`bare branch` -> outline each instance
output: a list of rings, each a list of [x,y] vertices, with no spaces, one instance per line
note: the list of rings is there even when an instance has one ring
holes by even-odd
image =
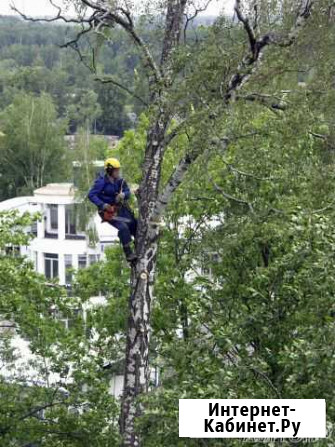
[[[273,44],[285,47],[292,45],[297,38],[300,32],[305,25],[307,20],[310,15],[315,0],[303,0],[302,4],[297,13],[295,23],[287,35],[283,37],[274,33],[267,33],[254,42],[255,36],[246,18],[240,13],[240,20],[247,32],[250,44],[251,50],[242,60],[237,69],[237,72],[231,77],[224,95],[224,100],[227,104],[239,89],[247,82],[249,78],[258,66],[263,54],[264,49],[271,44]],[[240,2],[237,0],[235,8],[240,11]]]
[[[238,19],[243,25],[247,33],[249,40],[251,52],[253,55],[255,52],[256,41],[256,37],[247,17],[245,17],[241,9],[241,0],[236,0],[234,8],[235,11]]]
[[[81,24],[86,23],[90,24],[89,29],[81,31],[75,40],[73,40],[64,45],[73,47],[79,40],[81,36],[96,28],[100,31],[101,26],[107,26],[114,23],[122,27],[130,36],[134,42],[140,49],[144,60],[144,65],[149,68],[153,76],[153,80],[157,83],[161,80],[161,74],[148,47],[142,39],[137,33],[132,19],[129,10],[122,8],[117,8],[113,10],[109,7],[103,5],[101,2],[97,3],[87,0],[81,0],[82,3],[89,8],[93,9],[93,13],[89,18],[79,17],[76,19],[68,18],[63,15],[60,7],[55,5],[51,0],[48,1],[58,10],[57,16],[50,18],[35,18],[27,16],[16,8],[14,4],[11,5],[12,10],[19,14],[25,21],[40,22],[53,22],[61,20],[67,23]],[[149,77],[149,85],[153,84],[152,83]]]
[[[60,7],[56,5],[50,0],[49,0],[52,5],[53,6],[58,9],[58,13],[55,17],[47,18],[35,18],[28,16],[17,9],[14,3],[11,3],[10,6],[11,10],[15,12],[21,16],[24,20],[32,22],[48,22],[63,21],[67,23],[76,23],[74,24],[90,23],[91,19],[92,18],[86,19],[83,17],[77,19],[69,18],[68,18],[63,15]]]
[[[327,136],[322,134],[314,133],[316,132],[309,131],[309,134],[316,138],[318,138],[324,140],[324,141],[327,140]]]
[[[134,92],[123,85],[118,81],[109,76],[107,77],[101,77],[97,76],[94,80],[105,84],[111,84],[123,90],[136,99],[141,102],[144,106],[148,106],[149,105],[144,99],[139,96]]]
[[[195,5],[195,9],[194,13],[190,16],[186,13],[184,13],[185,21],[185,23],[183,33],[183,39],[185,44],[187,39],[186,33],[187,35],[187,29],[190,23],[197,17],[199,13],[204,12],[205,12],[212,1],[213,0],[207,0],[206,4],[202,7],[197,8]]]
[[[82,31],[79,32],[73,40],[69,41],[59,47],[64,48],[71,47],[78,44],[81,37],[93,30],[93,24],[91,21],[88,28],[84,28],[84,26],[82,26]]]

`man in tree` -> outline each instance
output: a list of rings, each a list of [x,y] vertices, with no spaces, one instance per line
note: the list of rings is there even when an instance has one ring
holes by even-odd
[[[120,170],[121,166],[119,160],[112,158],[108,158],[105,162],[105,172],[99,175],[88,194],[90,201],[98,207],[99,213],[105,221],[107,221],[113,226],[118,229],[118,235],[123,247],[127,259],[130,263],[136,260],[136,255],[131,248],[132,235],[135,239],[137,227],[137,221],[126,202],[130,197],[131,193],[129,188],[124,179],[120,177]]]

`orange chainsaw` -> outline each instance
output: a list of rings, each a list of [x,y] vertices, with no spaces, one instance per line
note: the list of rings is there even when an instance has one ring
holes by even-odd
[[[106,222],[119,221],[127,223],[131,222],[131,220],[127,218],[117,216],[118,210],[119,206],[120,207],[119,203],[118,205],[112,204],[114,205],[110,205],[108,209],[104,210],[99,210],[98,213],[102,220],[102,222]],[[123,180],[122,182],[120,192],[121,194],[123,191],[122,189],[123,185]]]
[[[102,222],[110,222],[117,217],[117,209],[116,205],[110,205],[110,207],[108,209],[104,210],[99,210],[98,213],[102,220]]]

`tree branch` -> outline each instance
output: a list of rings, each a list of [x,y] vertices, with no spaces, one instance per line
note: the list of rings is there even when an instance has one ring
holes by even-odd
[[[204,12],[205,12],[212,1],[213,0],[207,0],[206,4],[201,8],[201,7],[198,8],[194,5],[193,5],[195,9],[194,13],[190,16],[186,13],[184,13],[185,21],[185,23],[183,33],[183,38],[185,44],[187,39],[186,33],[187,35],[187,29],[190,23],[191,22],[197,17],[199,13]]]
[[[262,54],[263,49],[270,44],[278,44],[282,46],[288,46],[292,44],[305,24],[307,19],[310,15],[314,0],[304,0],[297,14],[295,23],[285,40],[273,34],[267,34],[257,40],[249,23],[242,13],[240,7],[240,1],[236,0],[235,9],[239,19],[243,24],[248,34],[251,51],[251,55],[245,56],[238,67],[237,73],[232,76],[224,95],[225,102],[228,103],[232,98],[233,94],[245,84],[257,66]],[[200,154],[190,152],[188,156],[181,159],[167,184],[158,199],[154,214],[154,221],[162,214],[171,198],[172,194],[178,187],[183,180],[192,162],[196,160]],[[228,199],[248,206],[253,213],[252,205],[248,202],[236,198],[224,192],[219,186],[214,183],[216,189]],[[175,131],[167,141],[170,142],[177,134]],[[273,109],[280,107],[277,104]],[[251,99],[256,101],[256,96]],[[227,145],[229,140],[225,140]]]
[[[239,175],[241,176],[253,178],[260,181],[271,181],[275,179],[272,177],[259,177],[253,174],[242,171],[236,168],[225,160],[223,159],[222,158],[223,163],[227,166],[227,168],[233,172],[235,172]]]
[[[179,42],[182,25],[182,22],[187,1],[188,0],[167,0],[167,8],[165,24],[165,31],[164,36],[160,63],[161,67],[165,65],[169,58],[171,54],[172,50]]]
[[[128,93],[128,94],[132,96],[139,101],[145,106],[149,106],[149,105],[144,99],[139,96],[134,92],[111,77],[110,76],[102,78],[98,76],[94,80],[105,84],[112,84]]]
[[[238,101],[238,99],[242,99],[253,102],[256,102],[269,108],[272,110],[281,110],[283,111],[287,109],[287,105],[281,100],[283,99],[279,99],[279,102],[274,102],[270,100],[276,97],[272,95],[259,94],[257,93],[251,93],[253,94],[241,95],[236,95],[235,97]]]
[[[297,38],[300,32],[305,25],[307,20],[310,15],[315,0],[304,0],[297,13],[295,23],[289,32],[287,36],[281,36],[274,33],[267,33],[257,40],[250,26],[249,22],[243,15],[240,9],[240,0],[236,1],[235,9],[237,12],[237,17],[243,25],[247,33],[251,50],[242,60],[237,69],[237,72],[231,77],[224,95],[224,100],[227,104],[238,89],[239,90],[246,82],[258,66],[265,48],[271,44],[273,44],[285,47],[292,45]]]
[[[163,213],[171,198],[174,192],[182,182],[190,166],[197,158],[199,154],[195,152],[187,154],[180,160],[161,194],[159,196],[153,214],[152,220],[154,221],[158,220]]]
[[[32,22],[53,22],[61,20],[65,22],[66,23],[76,23],[74,24],[90,23],[91,19],[92,18],[86,19],[82,17],[77,19],[69,18],[65,17],[62,13],[61,8],[53,3],[52,0],[49,0],[52,6],[53,6],[58,9],[58,12],[56,16],[51,18],[35,18],[28,16],[17,9],[14,3],[11,3],[10,6],[11,10],[15,12],[21,16],[24,20]]]
[[[251,203],[242,199],[237,198],[227,193],[219,186],[217,184],[212,177],[208,174],[210,180],[216,190],[217,191],[221,193],[227,200],[235,202],[239,204],[241,204],[245,205],[249,208],[252,213],[254,213],[254,211]]]
[[[93,14],[88,18],[80,17],[76,19],[71,19],[64,16],[60,7],[55,5],[52,0],[48,1],[59,10],[56,16],[52,18],[36,18],[30,17],[24,14],[17,9],[14,4],[11,6],[12,10],[18,13],[25,21],[40,22],[53,22],[61,20],[67,23],[72,23],[81,24],[86,23],[90,24],[90,28],[81,32],[77,38],[67,44],[63,45],[73,47],[79,40],[82,35],[90,31],[93,31],[96,25],[98,29],[102,26],[108,26],[108,22],[117,24],[123,28],[129,35],[140,50],[142,54],[145,63],[144,65],[149,68],[153,76],[154,81],[157,83],[161,81],[161,75],[152,55],[147,46],[140,36],[136,32],[134,24],[129,11],[123,8],[117,7],[112,11],[112,7],[104,6],[101,2],[97,3],[87,0],[80,0],[87,7],[93,9]],[[149,84],[152,85],[153,83],[149,77]]]
[[[163,213],[171,198],[174,192],[179,186],[182,182],[191,164],[195,162],[202,153],[203,152],[194,150],[187,153],[178,163],[175,169],[171,175],[169,180],[162,191],[157,200],[157,203],[153,215],[153,219],[154,221],[158,220]],[[223,149],[227,148],[230,142],[229,138],[223,138],[216,141],[212,140],[212,144],[219,144],[223,145]]]
[[[250,45],[251,53],[253,54],[255,53],[255,49],[256,43],[257,42],[256,37],[247,17],[244,16],[241,9],[241,0],[236,0],[234,8],[235,11],[238,19],[243,25],[245,29],[248,36]]]

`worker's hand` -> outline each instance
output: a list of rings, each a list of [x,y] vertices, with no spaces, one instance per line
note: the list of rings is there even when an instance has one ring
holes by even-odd
[[[123,193],[119,193],[116,197],[116,202],[118,203],[124,200],[125,196],[125,194]]]
[[[109,204],[104,204],[103,206],[103,210],[106,211],[112,211],[113,209],[111,205]]]

